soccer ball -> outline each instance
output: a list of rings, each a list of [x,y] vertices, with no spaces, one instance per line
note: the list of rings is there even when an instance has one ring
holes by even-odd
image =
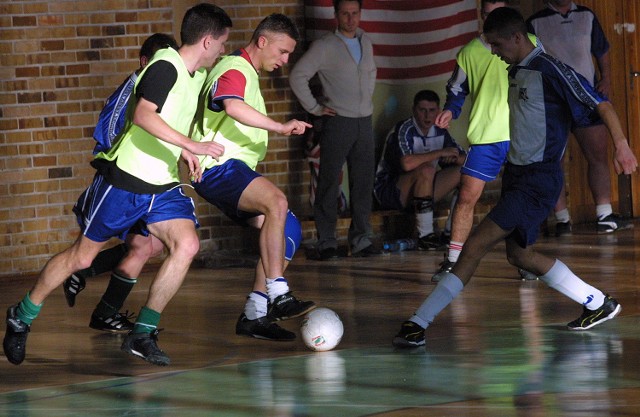
[[[312,350],[317,351],[327,351],[336,347],[342,339],[344,329],[343,324],[339,317],[333,310],[326,308],[316,308],[307,314],[304,318],[301,327],[301,336],[306,346]]]

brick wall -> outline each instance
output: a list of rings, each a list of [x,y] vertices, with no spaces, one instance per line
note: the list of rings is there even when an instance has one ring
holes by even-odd
[[[139,47],[147,36],[156,32],[173,33],[178,39],[180,22],[186,9],[200,2],[189,0],[111,0],[58,1],[54,2],[12,0],[0,3],[0,276],[28,275],[38,272],[52,255],[68,247],[78,235],[78,228],[71,209],[80,194],[90,182],[95,171],[87,164],[92,158],[92,132],[105,99],[138,65]],[[302,219],[309,213],[308,194],[309,175],[301,138],[286,138],[270,134],[270,152],[257,169],[283,189],[289,199],[290,206]],[[268,14],[278,12],[288,15],[303,29],[303,0],[269,0],[246,2],[224,0],[215,2],[230,14],[234,24],[227,51],[246,45],[258,21]],[[204,251],[244,248],[256,238],[249,231],[232,223],[215,208],[196,198],[198,216],[202,226],[199,231]],[[289,69],[285,67],[273,73],[261,75],[261,83],[269,114],[279,120],[303,116],[288,86],[287,78]],[[290,62],[294,64],[303,48],[298,48]],[[308,229],[304,236],[313,235]]]
[[[0,3],[0,240],[0,276],[30,274],[39,271],[51,256],[69,246],[78,235],[78,228],[71,208],[95,173],[88,163],[92,158],[92,131],[105,99],[138,65],[138,49],[146,37],[155,32],[180,34],[173,21],[181,22],[184,9],[198,2],[113,0],[108,2],[91,0],[46,2],[13,0]],[[293,206],[302,204],[306,190],[303,173],[306,169],[300,139],[271,136],[271,151],[260,168],[269,178],[281,185],[291,198]],[[286,13],[301,24],[302,1],[266,1],[262,4],[240,5],[234,1],[216,2],[226,10],[235,22],[229,48],[244,46],[261,17],[273,12]],[[242,244],[242,230],[225,220],[217,210],[199,202],[197,208],[202,223],[201,236],[214,248],[233,248]],[[269,112],[277,118],[289,117],[296,107],[287,85],[286,70],[263,76],[263,86]],[[179,8],[180,17],[173,16]]]

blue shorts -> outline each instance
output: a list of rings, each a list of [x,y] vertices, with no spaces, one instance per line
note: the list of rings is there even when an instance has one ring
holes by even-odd
[[[231,159],[220,165],[205,170],[202,179],[199,183],[192,183],[195,190],[205,200],[219,208],[224,214],[237,223],[244,225],[247,219],[260,215],[261,213],[246,212],[238,209],[238,205],[241,195],[250,183],[261,175],[247,166],[245,163],[239,160]]]
[[[193,221],[196,227],[199,227],[195,214],[195,207],[192,199],[184,194],[180,185],[165,192],[158,194],[136,194],[114,187],[107,182],[102,175],[96,174],[91,185],[82,193],[73,209],[84,236],[96,242],[104,242],[113,237],[118,237],[123,240],[132,227],[138,234],[149,236],[147,225],[163,221],[177,219],[189,219]]]
[[[400,191],[396,184],[397,184],[398,178],[393,178],[389,177],[382,180],[378,180],[374,185],[374,195],[379,203],[381,209],[386,210],[401,210],[404,208],[400,197]]]
[[[487,182],[491,181],[496,179],[506,159],[510,144],[509,140],[490,144],[476,145],[470,146],[464,163],[461,169],[461,173],[481,180]]]
[[[537,239],[540,226],[547,218],[557,201],[561,191],[563,182],[563,174],[560,164],[554,163],[549,164],[535,163],[524,166],[519,166],[511,164],[506,164],[502,179],[502,185],[501,196],[495,207],[489,212],[488,217],[504,230],[513,230],[512,236],[523,247],[533,244]]]

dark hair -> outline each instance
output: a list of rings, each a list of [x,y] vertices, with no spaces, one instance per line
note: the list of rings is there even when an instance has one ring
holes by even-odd
[[[266,17],[259,23],[254,32],[251,39],[253,43],[257,42],[258,38],[268,32],[278,34],[285,34],[297,42],[299,41],[300,35],[296,25],[286,15],[275,13]]]
[[[484,33],[496,33],[501,38],[509,38],[515,34],[520,33],[526,36],[527,32],[527,27],[523,17],[517,10],[509,7],[502,7],[493,10],[487,17],[482,28]]]
[[[440,104],[440,99],[437,93],[431,90],[420,90],[414,97],[413,104],[414,108],[421,101],[428,101],[437,103],[438,107]]]
[[[155,52],[166,47],[170,47],[174,49],[178,49],[177,43],[173,36],[161,33],[155,33],[147,38],[144,42],[140,50],[139,57],[145,57],[151,59]]]
[[[334,12],[337,13],[338,13],[340,5],[344,2],[347,1],[357,1],[359,5],[359,8],[362,9],[362,6],[363,0],[333,0]]]
[[[212,4],[206,3],[201,3],[187,10],[183,19],[180,33],[182,44],[189,45],[196,44],[199,40],[208,35],[212,35],[216,39],[223,35],[226,29],[232,27],[232,21],[225,11],[221,8]]]

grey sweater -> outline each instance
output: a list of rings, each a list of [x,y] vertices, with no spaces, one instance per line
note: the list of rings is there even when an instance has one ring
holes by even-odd
[[[321,115],[323,106],[332,108],[341,116],[354,118],[371,116],[373,112],[372,96],[374,90],[377,69],[374,62],[372,42],[362,29],[358,29],[357,36],[360,40],[362,51],[362,57],[360,63],[356,64],[345,43],[334,33],[327,33],[312,43],[309,49],[300,59],[291,72],[289,79],[291,88],[305,110],[314,115]],[[309,86],[309,81],[317,72],[322,86],[325,102],[320,103],[313,95]]]

